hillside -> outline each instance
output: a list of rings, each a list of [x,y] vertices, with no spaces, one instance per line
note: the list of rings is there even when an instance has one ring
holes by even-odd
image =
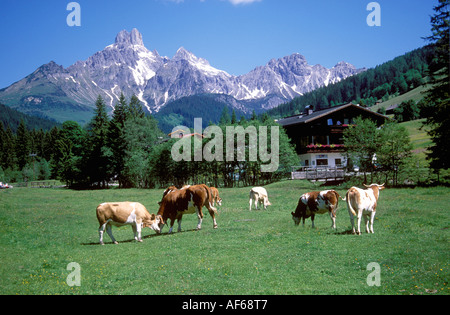
[[[53,127],[61,125],[58,122],[44,118],[28,115],[20,112],[2,104],[0,104],[0,121],[6,129],[8,125],[14,133],[16,132],[21,120],[24,121],[29,130],[35,130],[43,129],[44,131],[49,130]]]
[[[421,163],[427,163],[426,158],[426,153],[427,149],[432,143],[431,139],[427,133],[425,128],[423,128],[423,123],[426,119],[420,119],[418,120],[410,121],[399,124],[404,127],[405,127],[409,134],[411,142],[413,146],[413,152],[419,159]]]
[[[422,85],[407,92],[401,95],[395,96],[392,97],[387,100],[377,104],[371,107],[372,111],[376,111],[382,108],[386,109],[392,105],[399,104],[400,104],[405,101],[412,100],[416,102],[418,102],[424,98],[424,94],[423,93],[428,89],[428,85]]]
[[[209,122],[218,123],[225,106],[227,108],[230,114],[234,108],[238,120],[241,116],[248,117],[251,115],[244,111],[243,105],[230,96],[214,94],[202,94],[193,96],[181,98],[168,104],[157,113],[156,112],[153,116],[158,120],[160,129],[167,133],[171,132],[174,127],[181,125],[193,128],[194,118],[203,118],[203,127],[207,126]]]

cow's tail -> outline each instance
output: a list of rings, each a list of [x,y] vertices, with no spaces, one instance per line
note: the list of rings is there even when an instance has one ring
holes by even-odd
[[[344,198],[341,197],[337,191],[334,191],[337,197],[338,198],[339,198],[344,201],[348,200],[347,199],[346,195]]]
[[[351,201],[349,195],[350,194],[350,190],[349,190],[346,195],[346,199],[348,207],[348,208],[353,215],[356,216],[357,216],[356,212],[353,208],[351,204]]]

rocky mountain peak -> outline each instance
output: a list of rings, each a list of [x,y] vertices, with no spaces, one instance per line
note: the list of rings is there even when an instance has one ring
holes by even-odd
[[[173,60],[184,60],[197,59],[191,52],[187,50],[183,47],[180,47],[177,51],[174,57],[173,56]]]
[[[134,45],[144,46],[142,35],[136,28],[133,28],[133,29],[130,34],[127,30],[123,30],[117,34],[115,41],[116,45],[121,45],[125,46]]]

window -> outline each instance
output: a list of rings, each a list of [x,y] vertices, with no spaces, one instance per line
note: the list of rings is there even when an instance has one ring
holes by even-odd
[[[327,166],[328,164],[328,159],[318,159],[316,160],[317,166]]]

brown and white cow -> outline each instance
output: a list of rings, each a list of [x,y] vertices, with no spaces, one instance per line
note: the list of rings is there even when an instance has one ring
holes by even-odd
[[[256,209],[258,209],[258,205],[262,204],[264,206],[264,210],[266,210],[268,205],[269,207],[271,204],[268,199],[268,194],[265,188],[261,187],[255,187],[251,189],[249,196],[249,210],[251,211],[253,201]]]
[[[322,214],[329,213],[332,223],[332,228],[336,230],[336,225],[335,221],[336,217],[336,213],[338,205],[338,200],[341,196],[334,190],[328,190],[326,191],[315,191],[306,193],[301,196],[298,203],[295,213],[291,212],[295,225],[299,225],[301,219],[303,218],[303,226],[304,226],[306,218],[311,217],[312,223],[312,228],[314,228],[314,219],[316,214]]]
[[[214,187],[210,187],[210,189],[212,194],[213,202],[213,206],[215,206],[216,202],[220,207],[222,204],[222,199],[220,198],[218,189]]]
[[[371,184],[370,186],[364,185],[367,189],[364,190],[356,187],[353,187],[349,189],[346,195],[346,199],[351,222],[352,226],[352,233],[360,235],[361,234],[360,229],[361,217],[364,216],[366,227],[366,233],[374,233],[373,228],[373,222],[375,217],[378,198],[379,196],[379,191],[385,188],[384,184],[380,185],[376,184]],[[354,216],[357,216],[358,224],[357,232],[355,231],[354,222]],[[368,228],[370,223],[370,229]]]
[[[98,206],[96,210],[98,220],[100,225],[99,230],[99,241],[101,245],[104,245],[103,240],[103,235],[105,228],[112,241],[116,244],[118,244],[112,233],[112,225],[118,226],[131,225],[135,236],[135,240],[142,242],[141,233],[142,228],[148,227],[154,230],[158,233],[160,232],[159,224],[161,220],[154,215],[156,214],[150,214],[144,206],[137,202],[117,202],[115,203],[103,203]]]
[[[217,225],[215,217],[217,210],[212,204],[212,195],[209,187],[203,184],[191,186],[178,190],[173,191],[167,194],[162,201],[157,216],[160,220],[160,227],[161,231],[169,218],[171,222],[169,233],[172,233],[173,226],[176,219],[178,222],[178,232],[181,232],[181,226],[182,216],[185,214],[197,214],[198,220],[197,230],[201,229],[203,214],[202,210],[203,206],[206,206],[213,220],[213,227],[217,229]]]

